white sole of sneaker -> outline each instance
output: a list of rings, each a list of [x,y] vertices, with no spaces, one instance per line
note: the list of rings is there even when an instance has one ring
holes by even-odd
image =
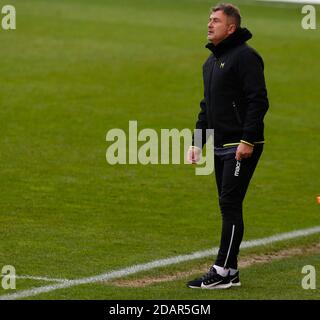
[[[235,287],[240,287],[241,286],[241,282],[237,282],[239,283],[232,283],[232,286]]]
[[[231,281],[230,283],[226,284],[221,284],[213,285],[209,286],[211,285],[204,285],[202,282],[201,287],[203,289],[207,289],[211,290],[218,289],[226,289],[231,287],[232,285]]]
[[[190,286],[188,285],[189,288],[197,289],[201,289],[201,287],[195,286]]]

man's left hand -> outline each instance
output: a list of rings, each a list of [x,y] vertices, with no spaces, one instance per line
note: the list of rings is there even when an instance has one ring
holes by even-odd
[[[246,144],[244,143],[240,143],[237,148],[236,155],[236,157],[235,157],[237,161],[242,161],[240,160],[245,159],[251,157],[251,156],[253,152],[253,148],[255,147]]]

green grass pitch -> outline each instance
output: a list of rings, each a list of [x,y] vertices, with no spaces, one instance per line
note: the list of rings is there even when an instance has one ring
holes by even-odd
[[[221,221],[213,176],[195,176],[193,165],[109,165],[104,158],[108,144],[105,140],[106,133],[113,128],[127,129],[129,120],[137,120],[139,128],[153,128],[159,132],[161,128],[194,128],[202,92],[202,65],[209,53],[206,48],[206,28],[209,9],[215,2],[203,0],[125,0],[121,1],[91,0],[53,0],[0,1],[0,7],[8,2],[17,8],[17,29],[13,31],[0,30],[0,169],[0,266],[14,265],[18,274],[74,279],[91,276],[137,264],[211,248],[219,245]],[[265,120],[265,149],[244,204],[245,241],[319,225],[320,205],[315,202],[320,190],[319,149],[320,53],[319,30],[302,30],[301,25],[301,6],[259,3],[252,1],[237,1],[243,16],[243,24],[254,34],[249,44],[256,48],[264,58],[270,108]],[[301,285],[301,269],[303,265],[314,265],[320,275],[320,265],[316,255],[307,255],[243,269],[243,288],[216,293],[193,290],[184,287],[187,279],[156,284],[146,288],[119,288],[109,283],[95,283],[41,294],[30,299],[232,299],[320,299],[319,290],[302,290]],[[0,290],[0,295],[49,284],[41,281],[17,279],[17,290]],[[284,247],[296,246],[317,240],[317,235],[277,244]],[[187,270],[199,262],[193,262],[151,271],[152,276],[180,268]],[[258,246],[254,252],[263,253],[267,248]],[[272,282],[279,277],[289,280]],[[258,277],[256,286],[251,277]]]

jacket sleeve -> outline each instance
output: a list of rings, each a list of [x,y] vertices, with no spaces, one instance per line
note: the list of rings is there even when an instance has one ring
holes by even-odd
[[[246,111],[243,126],[242,140],[243,140],[252,144],[258,140],[264,125],[263,119],[268,109],[269,105],[264,75],[264,64],[262,58],[253,50],[245,50],[239,54],[239,71],[240,83],[242,84],[242,88],[246,101]]]
[[[200,134],[193,134],[192,139],[192,146],[195,146],[202,149],[204,145],[206,142],[206,129],[208,128],[207,124],[206,107],[206,101],[204,97],[200,102],[200,111],[198,115],[198,118],[196,122],[196,129],[200,129],[198,130]],[[200,140],[199,142],[200,138],[201,136],[201,142]]]

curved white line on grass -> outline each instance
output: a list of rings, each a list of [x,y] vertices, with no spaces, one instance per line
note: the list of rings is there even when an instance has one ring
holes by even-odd
[[[171,265],[183,262],[206,257],[217,254],[219,248],[215,247],[213,249],[195,252],[187,255],[181,255],[165,259],[156,260],[148,263],[135,265],[122,269],[90,277],[71,280],[62,283],[44,286],[16,292],[16,293],[0,296],[0,300],[9,300],[25,298],[37,295],[43,293],[51,292],[57,290],[75,286],[103,281],[106,281],[131,275],[143,271],[145,271],[160,267]],[[320,233],[320,226],[286,233],[279,234],[272,236],[255,240],[245,241],[242,243],[241,248],[250,248],[262,245],[265,245],[285,240],[292,239],[317,233]]]
[[[52,278],[39,276],[21,275],[16,275],[15,278],[18,279],[24,279],[37,280],[41,281],[56,282],[60,282],[62,283],[70,281],[71,280],[66,279],[56,278]]]

